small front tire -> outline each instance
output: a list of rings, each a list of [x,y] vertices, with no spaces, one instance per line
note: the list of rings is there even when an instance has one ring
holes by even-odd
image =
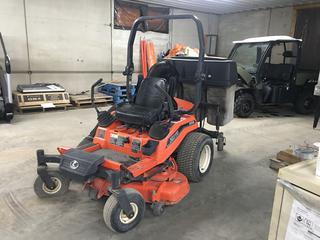
[[[223,151],[225,143],[225,138],[222,136],[223,137],[219,136],[218,136],[216,144],[217,144],[217,151]]]
[[[103,211],[103,216],[105,223],[112,231],[122,233],[126,232],[132,229],[140,223],[144,216],[145,208],[145,202],[143,198],[140,193],[133,189],[123,189],[126,193],[130,204],[133,210],[134,214],[132,218],[127,217],[124,212],[121,208],[117,195],[113,194],[108,198],[105,204]]]
[[[151,205],[152,212],[154,216],[161,216],[164,212],[165,208],[164,210],[165,205],[162,203],[156,202]]]
[[[62,175],[58,170],[48,170],[48,174],[51,178],[55,185],[55,188],[51,189],[47,187],[39,175],[37,177],[34,183],[34,191],[39,198],[59,197],[63,195],[68,191],[70,183],[70,180]]]

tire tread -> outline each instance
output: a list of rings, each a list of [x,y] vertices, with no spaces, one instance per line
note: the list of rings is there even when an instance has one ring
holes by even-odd
[[[40,176],[37,176],[37,177],[34,183],[34,191],[39,198],[45,198],[54,197],[58,197],[63,195],[68,191],[70,183],[70,182],[71,181],[62,175],[61,174],[58,169],[52,168],[54,169],[48,168],[48,174],[51,176],[59,178],[61,182],[62,186],[60,191],[56,193],[51,195],[44,192],[42,188],[43,182]]]
[[[111,194],[107,200],[104,206],[103,211],[103,218],[105,223],[108,228],[114,232],[118,233],[119,231],[113,227],[111,219],[112,219],[112,217],[113,211],[117,205],[118,204],[118,200],[115,194]],[[137,191],[135,189],[129,188],[124,188],[126,189],[122,189],[127,192],[126,193],[127,195],[134,194],[139,194],[142,199],[143,199],[142,195]],[[145,205],[142,210],[141,208],[140,211],[142,211],[142,217],[143,219],[145,209]],[[121,230],[120,232],[122,232]]]
[[[194,170],[195,168],[195,162],[194,160],[196,156],[197,150],[205,139],[210,137],[202,133],[197,132],[193,132],[189,134],[188,134],[180,146],[178,150],[177,159],[176,159],[179,171],[183,173],[188,179],[190,181],[194,182],[198,182],[201,180]]]

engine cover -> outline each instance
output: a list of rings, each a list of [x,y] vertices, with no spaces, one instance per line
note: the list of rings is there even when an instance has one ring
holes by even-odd
[[[60,167],[60,171],[66,176],[74,180],[84,181],[95,174],[98,170],[99,165],[101,165],[104,161],[104,157],[93,153],[89,153],[84,151],[80,149],[70,149],[70,150],[64,153],[61,158]]]

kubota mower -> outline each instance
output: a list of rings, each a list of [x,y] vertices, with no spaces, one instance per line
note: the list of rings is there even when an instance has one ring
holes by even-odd
[[[127,93],[128,101],[111,107],[108,111],[101,111],[95,106],[98,117],[98,124],[89,135],[76,148],[58,147],[59,155],[48,155],[42,150],[37,150],[38,176],[34,184],[34,190],[39,197],[48,197],[59,196],[67,192],[71,180],[83,182],[85,187],[89,189],[89,196],[95,199],[107,197],[103,212],[104,221],[109,228],[117,232],[125,232],[133,228],[140,222],[144,215],[146,203],[150,205],[154,215],[160,215],[164,210],[164,206],[176,204],[184,198],[189,192],[189,182],[199,182],[209,171],[212,165],[214,148],[212,138],[216,139],[218,150],[222,150],[225,139],[219,127],[232,119],[233,113],[234,85],[237,79],[236,64],[230,59],[204,58],[204,36],[201,23],[196,16],[189,15],[168,15],[164,16],[139,17],[133,25],[128,42],[127,63],[124,73],[127,78]],[[150,70],[146,78],[138,81],[136,93],[133,97],[130,92],[133,69],[133,45],[137,30],[140,24],[155,19],[190,19],[196,23],[199,41],[199,58],[178,57],[167,59],[155,64]],[[204,121],[206,117],[209,124],[217,125],[216,131],[209,131],[204,128]],[[94,106],[94,88],[101,84],[102,78],[91,87],[91,96]],[[56,169],[51,168],[51,163],[58,165]]]

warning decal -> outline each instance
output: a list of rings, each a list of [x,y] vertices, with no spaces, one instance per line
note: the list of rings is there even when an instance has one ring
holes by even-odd
[[[293,201],[292,207],[289,221],[286,234],[285,240],[320,240],[320,214],[319,214],[304,206],[296,200]]]

